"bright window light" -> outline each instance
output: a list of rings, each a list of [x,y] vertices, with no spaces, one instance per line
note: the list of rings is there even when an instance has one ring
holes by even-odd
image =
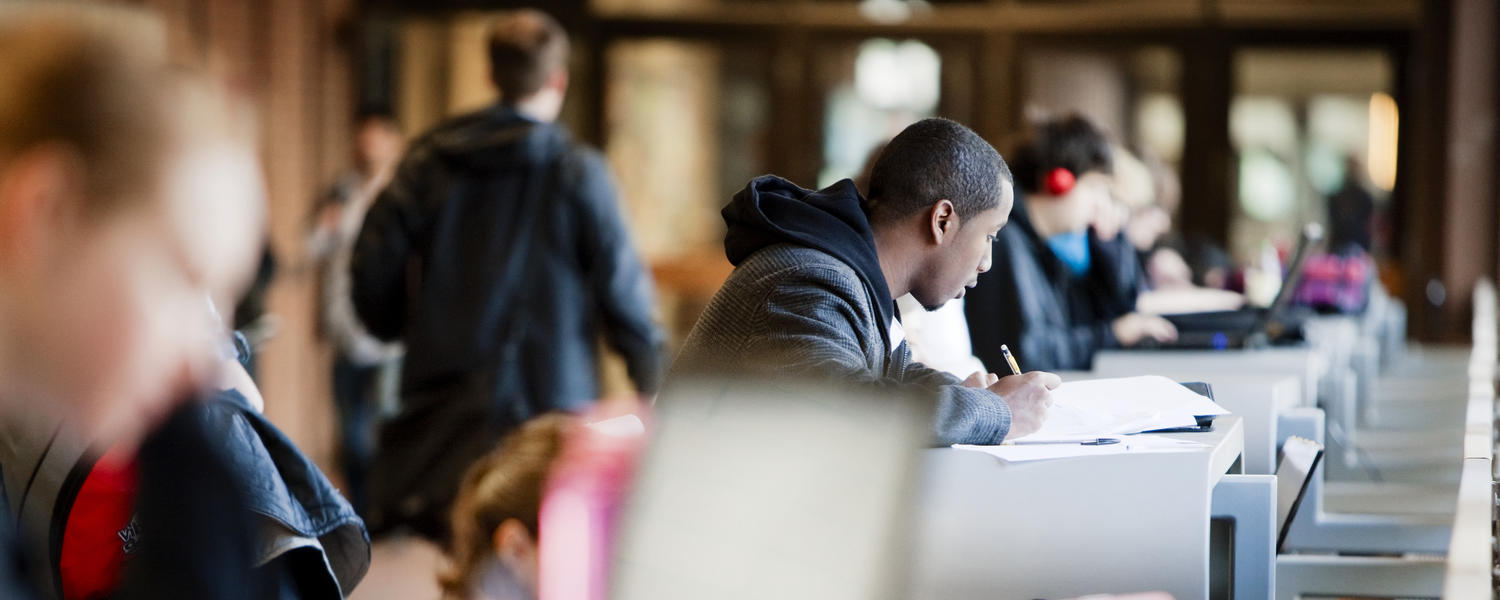
[[[1397,105],[1392,97],[1384,93],[1374,93],[1369,100],[1369,129],[1367,159],[1368,173],[1372,182],[1382,190],[1391,191],[1394,187],[1396,175],[1399,115]]]

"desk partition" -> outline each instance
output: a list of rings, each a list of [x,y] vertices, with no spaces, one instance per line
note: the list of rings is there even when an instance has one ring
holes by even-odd
[[[1012,464],[982,453],[951,449],[931,449],[926,457],[927,475],[918,503],[911,597],[936,599],[1063,598],[1109,592],[1169,591],[1179,600],[1196,600],[1208,597],[1211,502],[1215,486],[1239,460],[1244,446],[1244,429],[1239,416],[1218,418],[1212,432],[1169,434],[1207,444],[1202,450],[1173,453],[1127,453]]]

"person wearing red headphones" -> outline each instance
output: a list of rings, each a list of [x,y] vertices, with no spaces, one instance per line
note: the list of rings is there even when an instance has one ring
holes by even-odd
[[[987,365],[1004,364],[1001,344],[1007,344],[1028,370],[1085,370],[1091,368],[1093,355],[1098,349],[1133,345],[1147,339],[1174,340],[1177,331],[1165,319],[1135,312],[1135,291],[1140,290],[1141,272],[1136,262],[1114,260],[1107,246],[1120,240],[1102,240],[1089,226],[1111,191],[1112,156],[1104,133],[1083,117],[1074,115],[1039,123],[1011,156],[1018,189],[1010,227],[1003,228],[994,243],[992,271],[981,275],[965,306],[975,354]]]

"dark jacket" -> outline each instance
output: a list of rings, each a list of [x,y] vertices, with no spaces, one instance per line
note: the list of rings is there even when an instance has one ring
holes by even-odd
[[[7,518],[4,523],[0,523],[0,598],[19,600],[27,600],[35,597],[27,584],[26,568],[21,561],[21,554]],[[9,515],[9,507],[1,506],[4,510],[2,514]],[[4,494],[0,492],[0,505],[5,502]]]
[[[219,391],[200,413],[205,428],[228,458],[228,473],[245,487],[244,503],[260,523],[262,543],[268,538],[302,538],[301,546],[276,556],[256,555],[256,561],[279,560],[303,591],[297,597],[336,597],[349,594],[362,579],[370,566],[370,544],[363,520],[317,466],[260,413],[254,410],[237,390]],[[327,590],[327,595],[312,590]],[[266,535],[267,530],[278,532]]]
[[[362,521],[322,472],[236,390],[224,390],[182,405],[144,440],[135,458],[109,468],[115,476],[100,475],[101,452],[54,415],[35,413],[6,420],[0,434],[0,464],[27,475],[22,479],[1,477],[0,506],[6,518],[0,530],[0,598],[25,598],[7,587],[14,585],[17,549],[8,532],[12,521],[28,526],[31,563],[22,565],[42,599],[111,592],[117,600],[183,598],[225,600],[298,599],[334,599],[344,597],[362,579],[370,564],[370,544]],[[236,332],[235,345],[242,363],[249,362],[248,343]],[[109,575],[123,575],[115,584]]]
[[[726,252],[735,269],[688,336],[674,368],[672,379],[703,372],[735,372],[777,376],[807,376],[867,384],[897,392],[919,393],[936,399],[933,433],[937,442],[993,444],[1003,440],[1010,427],[1010,410],[1001,398],[987,390],[964,387],[955,377],[912,361],[908,345],[892,336],[894,302],[878,262],[873,235],[855,186],[846,179],[820,191],[805,190],[778,177],[764,176],[754,180],[722,211],[727,225]]]
[[[327,594],[301,596],[280,562],[255,569],[258,545],[254,516],[247,502],[254,491],[248,478],[231,466],[236,462],[232,455],[244,445],[224,442],[224,428],[214,426],[226,412],[205,402],[192,402],[179,408],[145,440],[137,457],[140,477],[133,523],[141,533],[139,546],[125,563],[122,587],[113,597],[124,600],[177,599],[250,600],[264,598],[334,598]]]
[[[356,311],[374,336],[406,343],[401,412],[383,428],[372,487],[372,525],[381,530],[399,505],[398,521],[421,515],[440,526],[464,468],[520,422],[549,410],[576,410],[597,399],[596,345],[600,335],[624,356],[629,374],[640,389],[651,393],[658,384],[663,336],[653,321],[650,280],[629,241],[606,164],[600,155],[573,142],[561,127],[534,122],[501,105],[446,121],[415,142],[391,182],[370,209],[356,243],[351,264],[352,294]]]
[[[1007,344],[1024,370],[1090,370],[1095,351],[1119,346],[1110,326],[1115,318],[1134,310],[1135,294],[1139,292],[1142,279],[1138,262],[1123,248],[1111,247],[1125,241],[1102,242],[1090,231],[1091,269],[1083,276],[1074,276],[1045,243],[1030,221],[1025,200],[1019,190],[1008,225],[1001,229],[993,248],[993,267],[978,278],[978,286],[967,293],[965,308],[975,355],[991,369],[1004,369],[1006,362],[999,346]]]

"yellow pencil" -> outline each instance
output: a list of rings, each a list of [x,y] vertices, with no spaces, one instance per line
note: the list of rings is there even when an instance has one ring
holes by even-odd
[[[1002,343],[1001,350],[1011,370],[1013,375],[1018,375],[1022,374],[1021,370],[1016,360],[1006,345]]]

